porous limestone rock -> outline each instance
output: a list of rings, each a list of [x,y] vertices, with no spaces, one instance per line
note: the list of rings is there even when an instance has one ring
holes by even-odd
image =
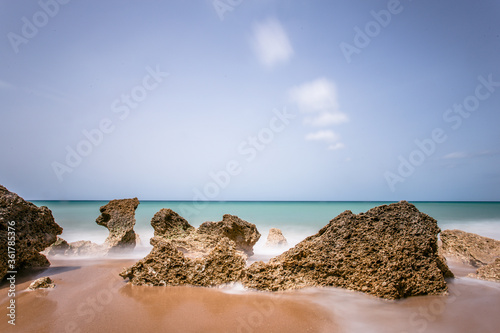
[[[236,216],[228,214],[224,214],[222,221],[216,222],[203,222],[197,230],[197,234],[204,234],[214,236],[226,237],[234,241],[236,245],[236,249],[244,251],[247,255],[253,255],[253,247],[260,237],[261,236],[255,225],[243,220]]]
[[[496,282],[500,282],[500,258],[496,258],[492,263],[488,264],[477,269],[476,273],[474,274],[470,274],[469,276],[484,280],[492,281]]]
[[[184,236],[188,234],[189,232],[194,231],[194,227],[193,227],[182,217],[174,211],[170,209],[163,208],[155,214],[151,221],[151,224],[154,229],[154,236],[158,236],[168,238],[176,238]]]
[[[493,262],[496,258],[500,257],[500,241],[475,234],[459,230],[445,230],[441,233],[440,237],[442,244],[441,249],[441,253],[445,256],[457,259],[466,264],[476,267],[480,267]]]
[[[106,245],[100,245],[89,241],[83,240],[79,240],[81,241],[77,241],[69,243],[69,247],[65,253],[66,255],[87,256],[100,256],[105,255],[108,249]]]
[[[28,290],[32,290],[44,288],[53,288],[56,286],[50,277],[42,277],[32,282],[28,288]]]
[[[281,230],[277,228],[271,228],[268,235],[265,246],[268,247],[284,247],[288,245],[288,243]]]
[[[257,262],[248,267],[242,279],[243,284],[247,287],[256,289],[274,291],[314,286],[335,286],[363,292],[387,299],[397,299],[414,295],[442,294],[447,291],[446,277],[452,275],[446,264],[438,254],[437,237],[440,230],[435,219],[421,212],[413,205],[405,201],[397,203],[375,207],[364,213],[354,214],[350,211],[345,211],[332,220],[316,234],[307,238],[294,247],[266,263]]]
[[[134,231],[135,221],[135,211],[139,204],[139,200],[136,198],[131,199],[126,199],[112,200],[107,204],[101,207],[100,208],[101,215],[96,220],[97,224],[105,227],[109,230],[109,234],[105,242],[109,252],[120,252],[126,250],[130,250],[134,248],[136,244],[136,235]]]
[[[124,278],[128,278],[132,284],[145,285],[174,285],[187,284],[201,286],[213,286],[238,280],[246,264],[246,253],[252,253],[252,248],[260,236],[255,225],[228,214],[224,215],[222,221],[216,222],[205,222],[197,229],[193,227],[182,217],[170,209],[161,209],[152,219],[151,224],[154,229],[154,237],[149,241],[154,248],[145,258],[123,271],[120,275]]]
[[[61,237],[57,237],[57,240],[50,246],[43,251],[46,254],[50,256],[61,255],[66,255],[70,247],[66,240],[62,239]]]
[[[236,281],[240,278],[241,273],[244,268],[246,263],[244,255],[237,251],[234,242],[226,238],[221,238],[219,243],[212,250],[207,256],[199,258],[190,258],[183,255],[169,239],[157,237],[152,250],[146,257],[142,259],[132,266],[123,270],[120,274],[123,278],[128,278],[131,283],[137,285],[172,286],[187,284],[197,286],[214,286]]]
[[[0,279],[2,279],[9,270],[16,270],[28,267],[45,267],[51,265],[46,257],[39,253],[56,241],[58,235],[62,234],[62,229],[55,221],[51,211],[46,206],[38,207],[30,202],[26,201],[16,194],[7,190],[4,186],[0,185],[0,240],[0,259]],[[10,267],[9,261],[15,250],[15,267]]]

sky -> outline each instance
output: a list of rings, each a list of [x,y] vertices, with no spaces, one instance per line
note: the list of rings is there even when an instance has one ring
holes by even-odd
[[[195,200],[448,201],[500,201],[500,5],[499,1],[405,0],[364,1],[294,0],[105,1],[51,0],[27,1],[1,0],[0,5],[0,184],[29,200],[106,200],[136,196],[141,200]]]

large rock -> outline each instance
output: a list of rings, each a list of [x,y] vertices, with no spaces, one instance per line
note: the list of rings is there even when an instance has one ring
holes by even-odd
[[[214,286],[239,280],[246,263],[245,256],[236,250],[234,242],[226,238],[222,238],[215,248],[205,257],[197,258],[190,258],[183,255],[169,239],[155,238],[153,250],[145,257],[132,266],[123,270],[120,274],[123,278],[128,278],[131,283],[137,285],[172,286],[187,284],[197,286]]]
[[[193,227],[182,217],[172,210],[164,208],[157,212],[151,220],[151,224],[154,229],[154,236],[158,236],[168,238],[176,238],[184,236],[188,234],[189,232],[194,231],[194,227]]]
[[[335,218],[316,234],[307,238],[295,247],[272,259],[267,263],[257,262],[248,267],[242,283],[249,288],[274,291],[300,288],[311,286],[336,286],[364,292],[388,299],[396,299],[415,295],[444,294],[447,290],[445,277],[452,275],[443,259],[438,255],[437,236],[440,230],[435,219],[421,212],[413,205],[405,201],[398,203],[376,207],[364,213],[354,214],[347,210]]]
[[[441,233],[440,237],[442,244],[441,251],[443,255],[460,260],[464,263],[477,267],[483,266],[493,262],[496,258],[500,257],[500,241],[459,230],[445,230]]]
[[[255,225],[231,215],[224,215],[223,220],[218,222],[205,222],[197,229],[191,226],[186,220],[170,209],[161,209],[152,219],[151,224],[154,229],[154,237],[149,241],[154,248],[146,257],[121,273],[122,277],[129,279],[131,283],[141,285],[173,285],[188,284],[200,286],[211,286],[230,282],[238,280],[246,264],[246,254],[252,253],[252,248],[260,236]]]
[[[104,226],[109,230],[109,234],[104,244],[109,248],[109,252],[119,252],[125,250],[130,250],[134,248],[136,244],[136,235],[133,229],[136,221],[135,218],[135,211],[140,201],[136,198],[131,199],[127,199],[113,200],[100,208],[101,215],[96,220],[96,224]]]
[[[4,277],[7,271],[21,269],[25,267],[47,266],[50,264],[46,257],[38,253],[56,241],[58,235],[62,233],[62,228],[55,222],[51,211],[45,206],[39,207],[23,199],[16,194],[9,191],[3,186],[0,185],[0,240],[0,269],[0,280]],[[9,267],[9,251],[8,247],[15,249],[15,267]],[[12,246],[8,244],[8,239],[14,237]]]
[[[237,249],[243,251],[249,255],[253,255],[253,247],[260,237],[261,236],[255,225],[243,220],[236,216],[228,214],[224,214],[222,221],[216,222],[203,222],[197,230],[197,234],[205,234],[215,236],[226,237],[234,241]]]
[[[281,230],[277,228],[271,228],[268,235],[265,246],[268,247],[284,247],[288,245],[288,243]]]

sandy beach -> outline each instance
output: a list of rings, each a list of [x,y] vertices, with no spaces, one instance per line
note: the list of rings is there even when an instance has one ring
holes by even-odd
[[[16,289],[16,326],[9,325],[5,313],[0,324],[0,332],[148,332],[152,331],[171,332],[434,332],[497,332],[500,325],[498,310],[500,306],[500,284],[472,279],[465,276],[474,270],[458,263],[449,263],[457,278],[448,281],[450,295],[414,297],[397,301],[389,301],[359,293],[336,288],[314,288],[278,293],[246,291],[237,286],[219,289],[183,286],[179,287],[154,287],[132,286],[117,275],[122,268],[136,262],[130,259],[83,259],[51,259],[52,266],[44,270],[34,270],[18,274]],[[56,288],[25,291],[31,281],[42,276],[50,276],[56,284]],[[0,289],[0,303],[4,314],[9,301],[7,297],[8,286],[5,282]]]

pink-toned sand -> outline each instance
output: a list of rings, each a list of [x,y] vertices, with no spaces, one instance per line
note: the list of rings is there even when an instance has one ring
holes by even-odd
[[[0,288],[0,304],[1,310],[0,332],[245,332],[440,332],[500,332],[500,283],[486,282],[463,277],[474,270],[454,262],[449,265],[459,278],[449,281],[449,295],[416,297],[397,301],[387,301],[355,292],[334,288],[314,288],[283,293],[273,293],[244,291],[237,288],[222,289],[189,287],[154,287],[132,286],[117,275],[122,268],[131,264],[136,260],[100,259],[52,260],[52,267],[43,271],[24,272],[17,275],[16,314],[15,327],[7,323],[8,285],[4,283]],[[32,291],[25,291],[31,281],[40,276],[51,276],[57,288]]]

